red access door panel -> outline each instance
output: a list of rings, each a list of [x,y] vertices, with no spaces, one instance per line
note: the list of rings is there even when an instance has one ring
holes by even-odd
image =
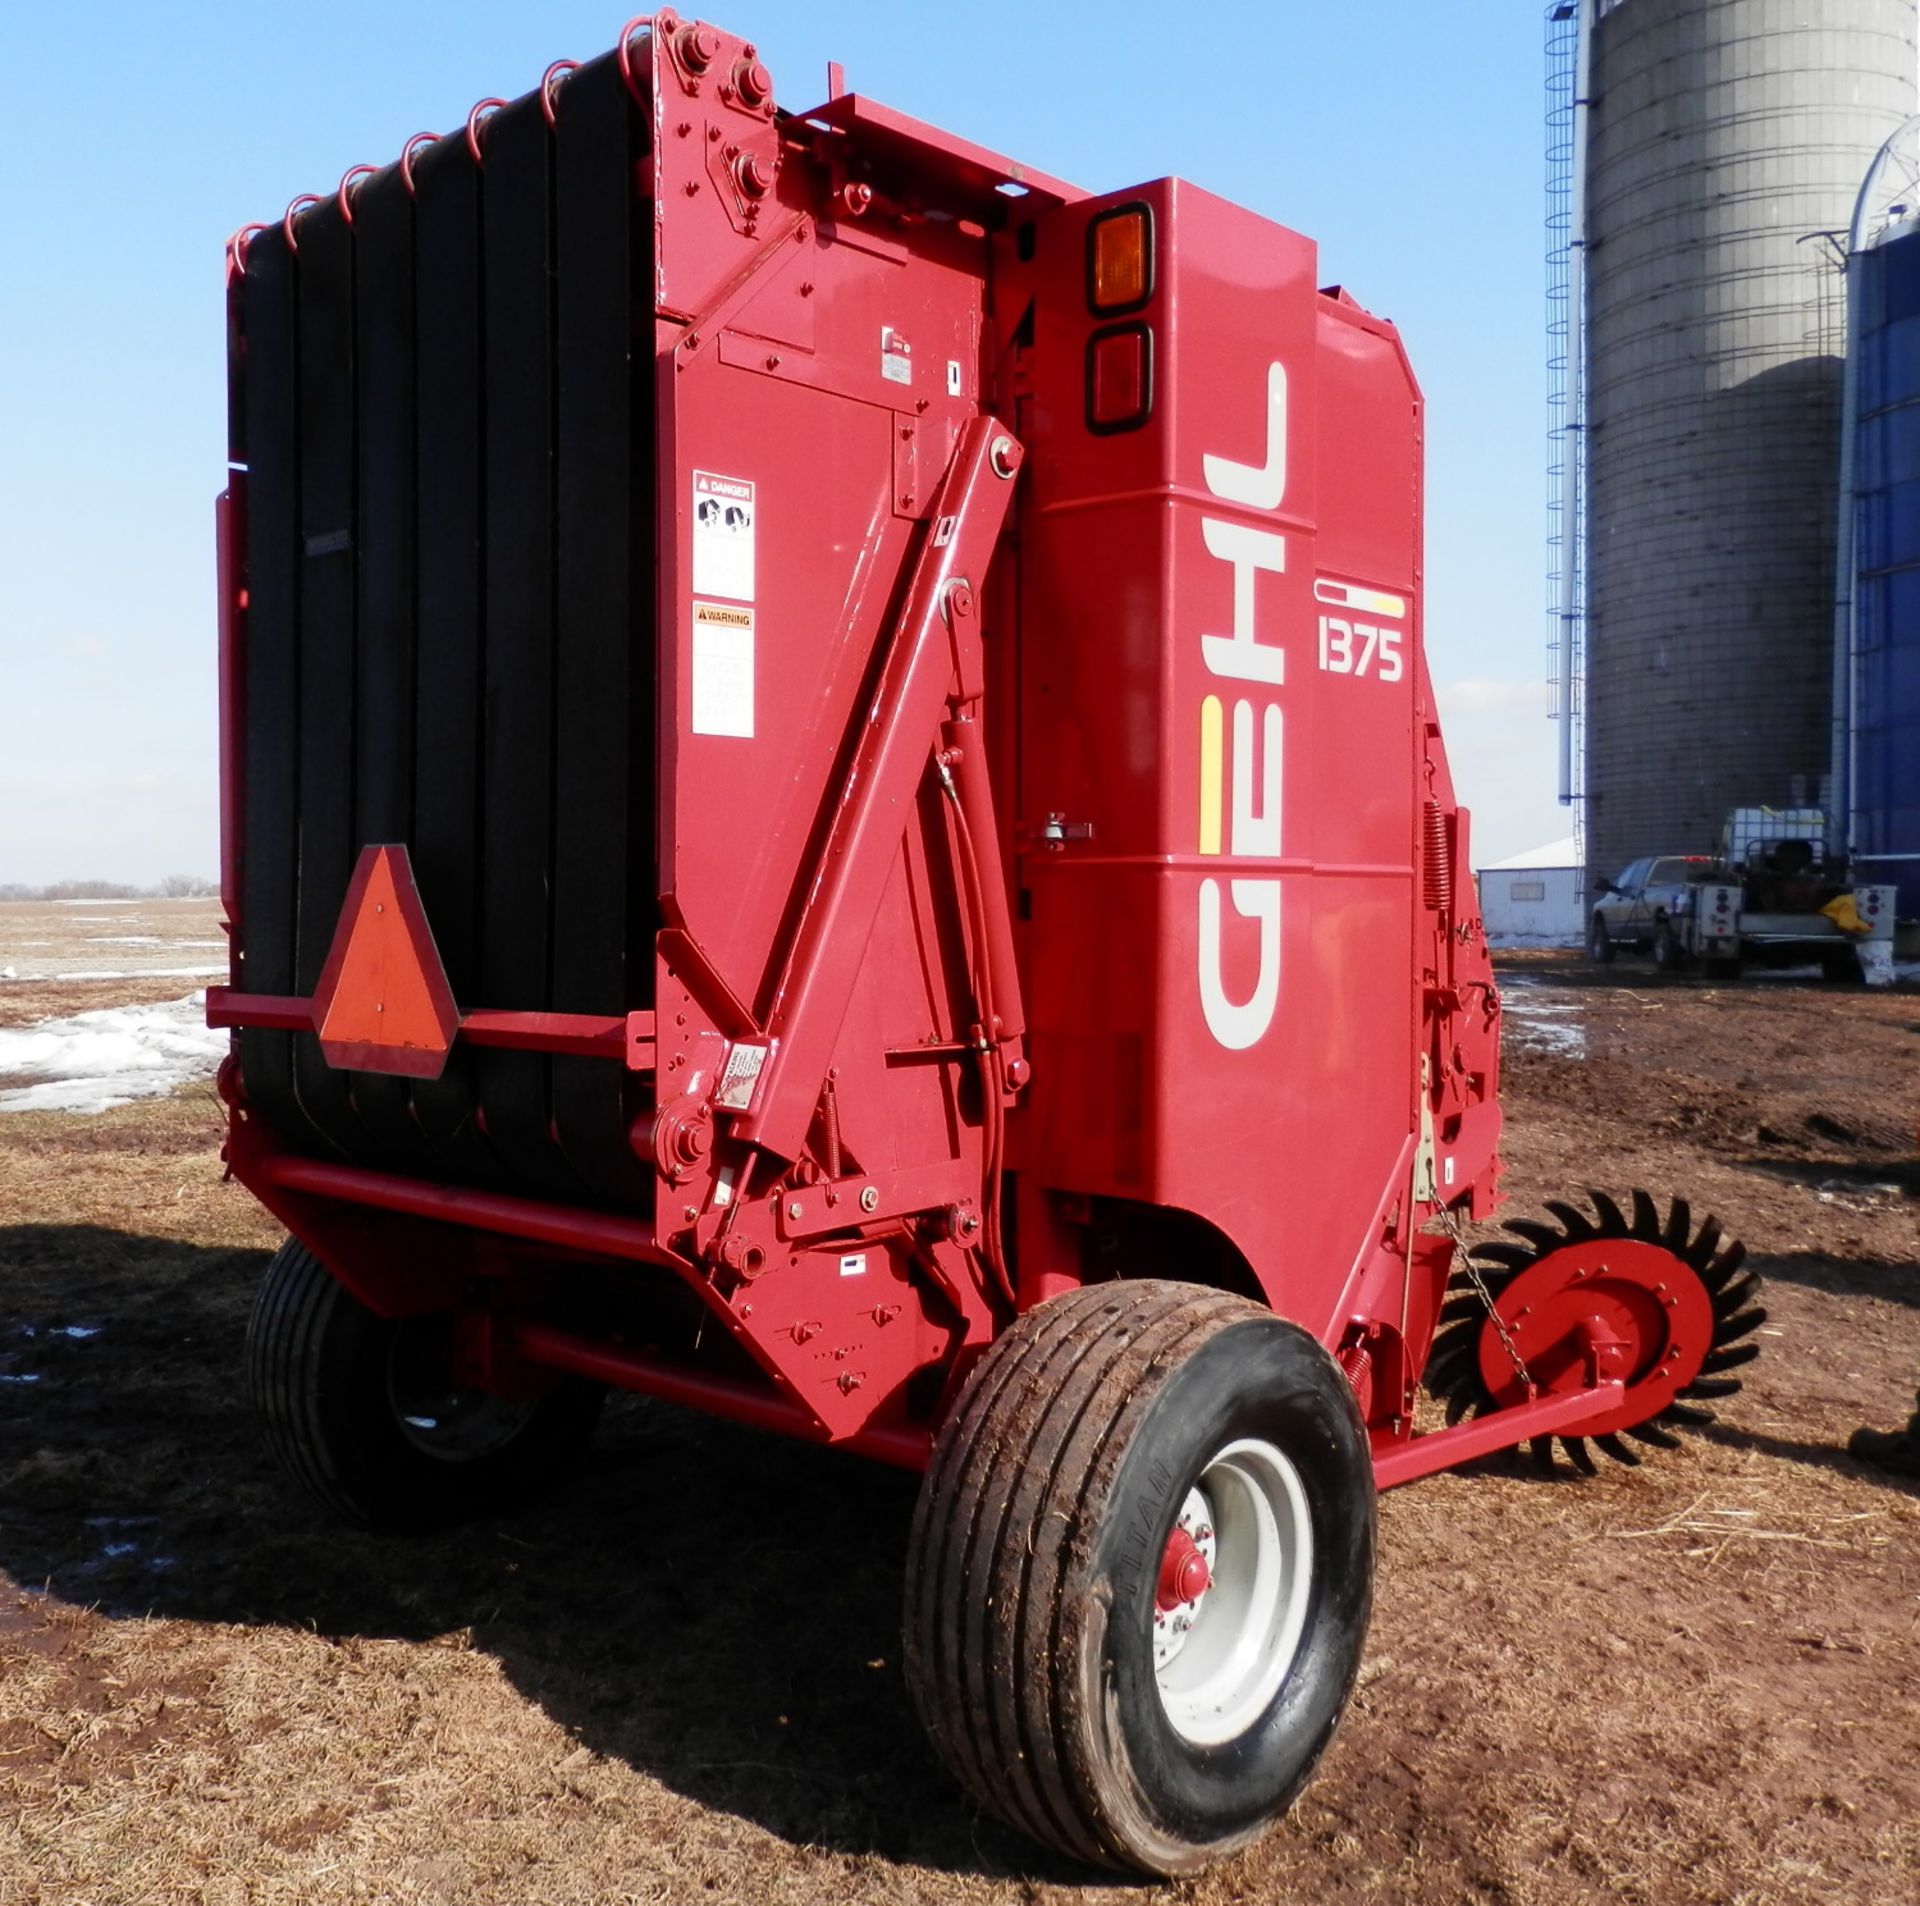
[[[1323,1331],[1377,1231],[1383,1187],[1404,1186],[1413,1133],[1419,399],[1391,329],[1316,287],[1313,243],[1187,185],[1167,182],[1048,214],[1033,239],[1029,487],[1022,502],[1020,806],[1034,1084],[1017,1136],[1018,1163],[1037,1185],[1162,1203],[1200,1214],[1239,1246],[1281,1312]],[[1088,224],[1127,203],[1147,208],[1153,264],[1145,300],[1118,320],[1092,310]],[[1137,429],[1096,430],[1103,349],[1117,322],[1147,333],[1149,410]]]

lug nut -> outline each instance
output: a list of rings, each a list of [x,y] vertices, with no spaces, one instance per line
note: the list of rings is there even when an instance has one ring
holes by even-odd
[[[715,30],[704,25],[690,24],[683,28],[679,40],[679,52],[684,63],[691,72],[704,73],[718,56],[721,49],[719,36]]]

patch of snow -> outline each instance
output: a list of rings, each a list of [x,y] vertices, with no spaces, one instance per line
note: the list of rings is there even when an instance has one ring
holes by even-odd
[[[102,1326],[69,1325],[54,1327],[52,1334],[82,1341],[90,1339],[100,1334]]]
[[[21,1384],[25,1385],[38,1383],[41,1379],[41,1374],[37,1372],[27,1372],[25,1373],[0,1373],[0,1383]]]
[[[177,1000],[148,1005],[96,1009],[18,1029],[0,1029],[0,1074],[37,1081],[0,1091],[0,1113],[34,1111],[97,1112],[142,1098],[164,1096],[189,1079],[212,1074],[228,1049],[228,1033],[204,1025],[204,993],[194,993]]]
[[[1580,1003],[1559,998],[1542,999],[1516,995],[1516,986],[1502,986],[1503,1018],[1503,1039],[1516,1048],[1556,1057],[1584,1059],[1588,1056],[1587,1035]]]
[[[88,944],[99,944],[133,946],[158,946],[166,943],[160,936],[146,935],[108,936],[95,935],[88,937]]]
[[[108,906],[137,906],[145,903],[138,897],[126,898],[97,898],[61,899],[55,900],[52,904],[72,907],[81,906],[87,907]]]
[[[180,966],[151,967],[137,970],[81,971],[20,975],[10,969],[0,974],[0,978],[22,978],[42,981],[53,979],[64,981],[114,981],[165,977],[192,978],[225,977],[230,969],[224,962],[217,965],[203,964]]]
[[[1584,945],[1583,937],[1577,934],[1555,936],[1518,933],[1490,933],[1485,936],[1488,946],[1513,949],[1581,949]]]

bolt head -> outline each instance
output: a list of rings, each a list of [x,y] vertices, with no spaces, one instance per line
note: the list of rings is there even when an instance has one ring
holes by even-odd
[[[750,198],[761,198],[771,191],[778,173],[774,163],[763,155],[750,153],[734,158],[734,170],[736,181],[742,193]]]
[[[764,63],[753,57],[750,47],[745,52],[742,60],[735,70],[734,82],[741,99],[750,106],[758,106],[771,97],[774,85],[771,73]]]
[[[863,1213],[872,1213],[877,1207],[881,1197],[876,1186],[868,1185],[863,1187],[859,1195],[859,1205]]]
[[[796,1199],[789,1202],[787,1209],[787,1214],[790,1221],[798,1222],[804,1217],[804,1205],[800,1200]]]

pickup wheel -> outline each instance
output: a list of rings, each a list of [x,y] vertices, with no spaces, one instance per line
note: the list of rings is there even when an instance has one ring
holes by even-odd
[[[1852,946],[1840,946],[1820,950],[1820,965],[1823,976],[1828,982],[1852,984],[1862,981],[1863,972],[1858,955]]]
[[[1670,921],[1663,919],[1656,924],[1652,945],[1651,956],[1655,968],[1668,973],[1676,973],[1684,970],[1688,962],[1688,956]]]
[[[1587,941],[1588,958],[1598,964],[1611,964],[1615,954],[1614,944],[1607,930],[1603,916],[1596,912],[1590,919]]]
[[[1703,957],[1702,964],[1703,973],[1710,978],[1729,981],[1739,979],[1743,969],[1743,962],[1739,953],[1727,955],[1708,955]]]
[[[1312,1336],[1252,1302],[1189,1284],[1149,1281],[1102,1284],[1063,1296],[1023,1316],[983,1357],[937,1443],[914,1519],[905,1602],[905,1667],[916,1707],[940,1756],[983,1806],[1028,1835],[1089,1863],[1166,1875],[1185,1874],[1256,1839],[1285,1810],[1326,1747],[1353,1685],[1370,1612],[1376,1517],[1368,1439],[1350,1384]]]
[[[566,1376],[537,1396],[509,1398],[460,1387],[453,1372],[451,1316],[385,1320],[360,1303],[299,1241],[290,1239],[276,1252],[258,1292],[247,1332],[248,1395],[279,1465],[322,1507],[345,1522],[388,1531],[421,1530],[510,1507],[576,1458],[592,1435],[605,1392],[597,1385]]]

